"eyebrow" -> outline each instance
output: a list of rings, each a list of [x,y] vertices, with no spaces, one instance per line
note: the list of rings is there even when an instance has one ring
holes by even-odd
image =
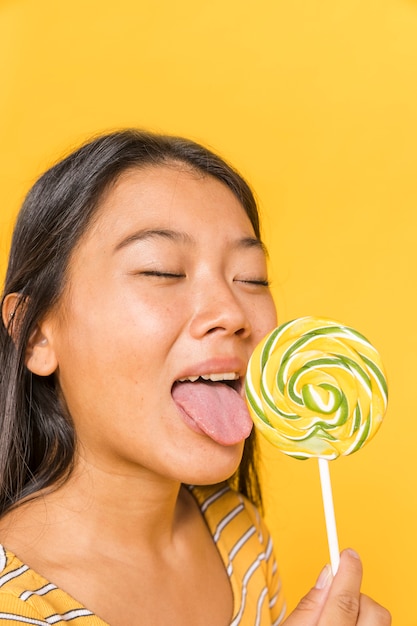
[[[236,241],[235,247],[240,248],[253,248],[261,250],[266,257],[269,257],[268,251],[265,245],[261,240],[256,237],[245,237]]]
[[[137,242],[144,241],[155,238],[162,238],[173,242],[184,243],[188,245],[193,245],[195,242],[193,238],[185,232],[168,229],[141,229],[122,239],[114,248],[114,253],[128,246]],[[239,249],[248,249],[253,248],[261,250],[267,257],[269,256],[266,247],[262,241],[256,237],[247,236],[232,242],[231,247]]]
[[[193,242],[192,238],[185,233],[178,231],[167,229],[142,229],[131,234],[120,241],[116,246],[114,250],[115,252],[137,242],[138,242],[155,238],[162,238],[170,241],[182,243],[192,244]]]

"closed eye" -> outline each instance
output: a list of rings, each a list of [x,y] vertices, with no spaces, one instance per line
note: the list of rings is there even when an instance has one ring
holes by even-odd
[[[168,278],[184,278],[185,274],[176,273],[172,272],[166,272],[154,270],[148,270],[140,272],[141,275]]]
[[[252,285],[257,285],[267,287],[271,286],[269,280],[265,279],[264,280],[260,279],[259,280],[255,279],[251,280],[252,279],[236,279],[236,282],[239,282]]]

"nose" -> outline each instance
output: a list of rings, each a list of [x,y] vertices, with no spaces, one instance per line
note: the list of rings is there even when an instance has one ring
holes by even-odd
[[[190,330],[193,337],[200,338],[210,334],[218,333],[227,336],[237,335],[242,338],[250,336],[252,330],[249,318],[249,310],[233,291],[233,287],[222,281],[217,281],[208,287],[207,284],[193,294],[193,305],[194,313],[191,321]]]

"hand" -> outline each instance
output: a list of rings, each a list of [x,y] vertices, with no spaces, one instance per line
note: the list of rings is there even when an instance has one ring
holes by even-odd
[[[326,566],[320,575],[315,587],[302,599],[296,608],[285,621],[282,626],[391,626],[391,616],[387,610],[367,596],[360,593],[360,589],[362,578],[362,565],[358,555],[353,550],[344,550],[341,555],[340,565],[336,575],[332,577],[330,566]]]

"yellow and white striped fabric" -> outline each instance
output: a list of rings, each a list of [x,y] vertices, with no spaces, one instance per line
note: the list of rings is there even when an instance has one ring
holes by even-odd
[[[198,502],[226,568],[231,583],[234,599],[234,611],[231,626],[276,626],[283,621],[285,614],[285,604],[282,593],[280,580],[270,535],[256,508],[245,498],[232,490],[227,486],[215,486],[210,488],[190,487],[191,491]]]
[[[280,585],[270,537],[256,509],[245,499],[225,485],[207,488],[190,487],[212,534],[229,575],[234,597],[234,612],[231,626],[276,626],[284,619],[284,605],[280,592]],[[13,554],[7,551],[0,545],[0,624],[14,625],[47,626],[70,622],[75,626],[106,626],[105,622],[67,594],[24,564]]]
[[[60,624],[68,622],[78,626],[102,626],[105,623],[63,591],[42,577],[20,561],[17,557],[0,546],[0,624],[42,626]]]

